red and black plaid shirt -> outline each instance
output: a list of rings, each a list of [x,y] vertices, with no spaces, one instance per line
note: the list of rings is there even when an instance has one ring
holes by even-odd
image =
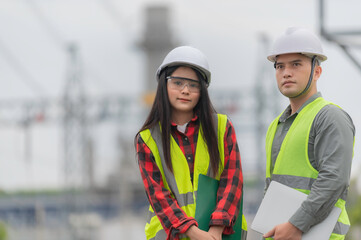
[[[179,234],[184,233],[193,225],[199,226],[195,219],[186,215],[184,211],[180,208],[176,200],[170,196],[171,194],[164,186],[160,171],[155,161],[153,154],[149,148],[139,136],[137,144],[138,162],[146,193],[148,199],[160,221],[167,235],[167,239],[179,239]],[[241,166],[241,160],[235,133],[232,123],[227,119],[226,130],[224,137],[224,152],[225,156],[224,169],[221,175],[219,187],[217,194],[218,204],[211,216],[210,225],[225,225],[224,234],[230,234],[234,232],[232,228],[239,213],[243,183],[243,178]],[[176,125],[172,123],[172,135],[184,154],[188,162],[190,174],[193,178],[195,152],[199,130],[199,120],[197,116],[191,120],[187,126],[184,134],[178,131]]]

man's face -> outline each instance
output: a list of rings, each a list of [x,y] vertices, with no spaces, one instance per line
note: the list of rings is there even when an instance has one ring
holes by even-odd
[[[281,93],[285,96],[289,98],[295,97],[303,91],[306,87],[309,80],[310,75],[311,71],[311,58],[297,53],[292,53],[290,54],[285,54],[277,56],[276,69],[276,76],[278,87]],[[312,94],[317,92],[315,81],[317,80],[319,76],[316,72],[320,66],[316,66],[315,69],[314,78],[308,91],[312,93]]]

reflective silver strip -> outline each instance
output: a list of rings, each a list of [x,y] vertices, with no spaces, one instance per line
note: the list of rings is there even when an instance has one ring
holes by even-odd
[[[269,186],[271,182],[271,178],[267,177],[269,178],[266,178],[266,185],[268,189],[268,185]]]
[[[186,206],[194,203],[193,194],[192,192],[187,193],[183,194],[180,194],[178,188],[174,174],[169,170],[165,162],[165,160],[161,138],[160,127],[159,129],[158,125],[151,129],[151,134],[158,148],[159,156],[160,156],[163,170],[166,180],[171,191],[174,195],[177,201],[180,206]]]
[[[339,197],[345,201],[347,200],[348,190],[347,188],[341,195],[341,196]]]
[[[193,204],[194,203],[193,194],[192,192],[188,192],[190,193],[182,194],[178,194],[177,199],[176,197],[178,204],[179,202],[180,206],[186,206],[190,204]]]
[[[209,164],[208,171],[207,172],[207,176],[211,176],[210,177],[214,174],[212,174],[212,170],[213,168],[211,164]]]
[[[341,235],[346,235],[350,227],[350,225],[344,224],[340,222],[337,222],[334,229],[333,228],[333,233]]]
[[[241,240],[246,240],[247,238],[247,231],[242,229],[241,234]]]
[[[157,215],[153,212],[149,210],[148,209],[147,219],[147,223],[151,224],[150,223],[151,219],[155,216]]]
[[[163,240],[167,239],[167,236],[163,228],[162,230],[161,230],[157,232],[155,237],[148,240]]]
[[[214,126],[214,130],[216,134],[217,141],[217,145],[219,146],[218,139],[218,115],[216,114],[211,115],[213,116]],[[207,176],[214,178],[216,177],[214,176],[213,175],[213,168],[211,164],[209,164],[207,174]]]
[[[270,179],[267,179],[267,187],[272,179],[273,180],[281,183],[290,187],[298,189],[311,190],[312,184],[314,183],[315,179],[305,177],[286,175],[281,175],[273,174],[270,181]]]
[[[298,189],[311,190],[311,188],[316,179],[304,177],[287,175],[280,175],[274,174],[273,173],[272,178],[267,178],[266,181],[267,187],[268,187],[271,181],[274,180],[290,187]],[[341,194],[340,198],[346,201],[348,191],[347,189]]]
[[[189,237],[185,234],[179,234],[179,238],[182,239],[182,238],[186,238]]]

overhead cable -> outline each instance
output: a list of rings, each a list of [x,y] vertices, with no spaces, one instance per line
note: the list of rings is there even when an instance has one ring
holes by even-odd
[[[65,40],[64,39],[61,35],[55,28],[46,17],[42,12],[42,11],[36,3],[32,0],[23,1],[28,4],[34,14],[38,19],[39,21],[43,26],[46,31],[52,38],[62,49],[66,48]]]
[[[41,96],[39,97],[44,97],[45,92],[43,88],[31,75],[27,70],[15,56],[4,44],[0,38],[0,50],[2,54],[1,54],[11,65],[14,69],[16,73],[20,75],[23,82],[28,88],[32,90],[35,94]]]
[[[99,0],[104,9],[108,14],[117,26],[118,24],[120,28],[124,28],[125,27],[125,23],[124,22],[121,18],[118,12],[115,9],[117,8],[114,5],[107,0]]]
[[[63,38],[61,34],[56,29],[43,12],[36,2],[37,1],[31,0],[30,0],[23,1],[28,4],[29,7],[42,25],[47,33],[48,33],[57,45],[61,48],[66,50],[67,52],[68,46],[70,44],[67,44],[65,38]],[[104,82],[97,72],[93,67],[88,64],[86,65],[89,67],[85,68],[92,73],[86,75],[91,76],[94,81],[91,82],[95,83],[98,87],[104,87]]]

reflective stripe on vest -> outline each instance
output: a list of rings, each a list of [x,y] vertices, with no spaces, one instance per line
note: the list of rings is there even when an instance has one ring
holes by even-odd
[[[280,175],[276,174],[272,174],[272,179],[270,178],[266,178],[266,182],[267,186],[269,185],[272,180],[282,183],[290,187],[297,189],[302,189],[310,191],[312,186],[312,185],[316,179],[303,177],[298,176]],[[345,200],[346,202],[347,194],[347,190],[341,195],[340,199]]]
[[[319,111],[325,106],[331,103],[320,97],[307,105],[299,112],[287,133],[283,141],[278,155],[275,164],[273,172],[270,172],[271,166],[271,157],[272,145],[279,121],[280,115],[273,121],[269,127],[266,137],[266,154],[267,158],[266,179],[267,187],[272,180],[274,180],[284,184],[307,194],[309,194],[313,183],[317,178],[318,172],[311,164],[308,157],[308,145],[309,135],[314,119]],[[336,206],[342,209],[341,214],[330,238],[331,239],[342,239],[347,232],[350,226],[350,224],[345,207],[345,201],[347,194],[347,189],[342,195],[335,205]]]

